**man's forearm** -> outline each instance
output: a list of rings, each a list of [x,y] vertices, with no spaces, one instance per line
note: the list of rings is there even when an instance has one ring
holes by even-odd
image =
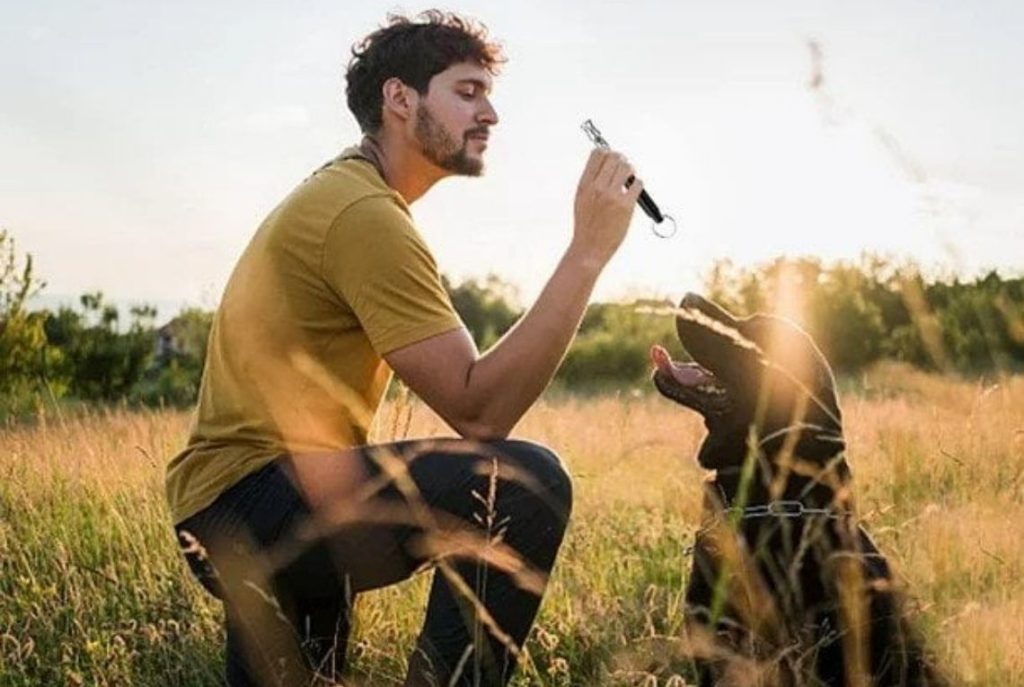
[[[467,377],[466,399],[475,407],[474,433],[483,436],[505,436],[549,384],[573,339],[603,265],[601,261],[588,256],[587,251],[573,244],[566,252],[533,306],[502,339],[478,359],[471,368]]]
[[[481,356],[464,330],[451,331],[393,351],[384,356],[395,372],[458,432],[469,439],[505,437],[549,383],[571,343],[600,272],[622,243],[643,185],[635,176],[635,171],[621,154],[596,147],[591,153],[578,185],[574,204],[573,241],[532,308],[494,347]]]

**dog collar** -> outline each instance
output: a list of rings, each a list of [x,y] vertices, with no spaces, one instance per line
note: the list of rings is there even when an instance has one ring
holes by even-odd
[[[740,519],[760,518],[764,517],[795,518],[811,515],[820,515],[832,519],[840,518],[840,514],[831,509],[808,507],[799,501],[791,500],[776,500],[765,504],[743,507],[731,507],[724,510],[729,514],[740,513]]]
[[[780,518],[797,518],[807,516],[821,516],[831,519],[840,519],[845,513],[834,508],[822,507],[811,507],[798,500],[792,499],[779,499],[765,503],[743,506],[730,506],[722,508],[724,513],[731,516],[738,515],[740,520],[771,517]],[[722,500],[722,506],[731,503],[722,484],[716,482],[715,486]]]

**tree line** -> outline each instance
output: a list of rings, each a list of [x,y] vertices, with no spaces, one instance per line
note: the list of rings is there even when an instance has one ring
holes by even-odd
[[[899,360],[926,369],[965,374],[1014,372],[1024,368],[1024,278],[1005,278],[994,271],[975,279],[925,278],[915,266],[867,255],[858,261],[825,263],[813,258],[779,259],[753,267],[739,267],[726,260],[716,263],[706,276],[703,293],[739,315],[770,311],[794,318],[813,335],[837,371],[851,374],[881,359]],[[84,293],[76,306],[31,310],[28,301],[43,288],[30,254],[19,260],[11,234],[0,229],[0,418],[16,416],[57,404],[124,402],[147,406],[188,406],[196,399],[213,313],[196,308],[185,309],[159,327],[155,307],[132,307],[124,314],[98,293]],[[578,334],[556,376],[556,385],[570,392],[644,388],[651,369],[647,354],[652,343],[665,345],[675,358],[687,358],[675,337],[672,302],[652,299],[623,303],[594,303],[587,309]],[[523,314],[513,287],[496,276],[459,282],[444,281],[454,305],[482,351],[495,343]]]

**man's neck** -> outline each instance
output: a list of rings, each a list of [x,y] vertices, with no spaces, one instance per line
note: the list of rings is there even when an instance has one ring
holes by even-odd
[[[392,137],[382,137],[366,135],[359,146],[364,155],[372,161],[380,172],[385,182],[404,198],[407,204],[411,204],[422,196],[438,181],[448,175],[446,171],[439,168],[428,161],[420,153],[401,141],[397,141]]]

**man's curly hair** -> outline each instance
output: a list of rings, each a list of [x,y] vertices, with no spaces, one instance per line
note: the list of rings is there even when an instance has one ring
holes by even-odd
[[[495,75],[506,60],[500,44],[489,39],[486,27],[477,21],[438,10],[428,10],[418,15],[416,21],[401,15],[388,15],[387,24],[369,35],[353,47],[346,73],[346,93],[348,105],[364,133],[374,134],[382,127],[383,83],[394,76],[421,94],[426,94],[431,77],[460,62],[474,62]]]

